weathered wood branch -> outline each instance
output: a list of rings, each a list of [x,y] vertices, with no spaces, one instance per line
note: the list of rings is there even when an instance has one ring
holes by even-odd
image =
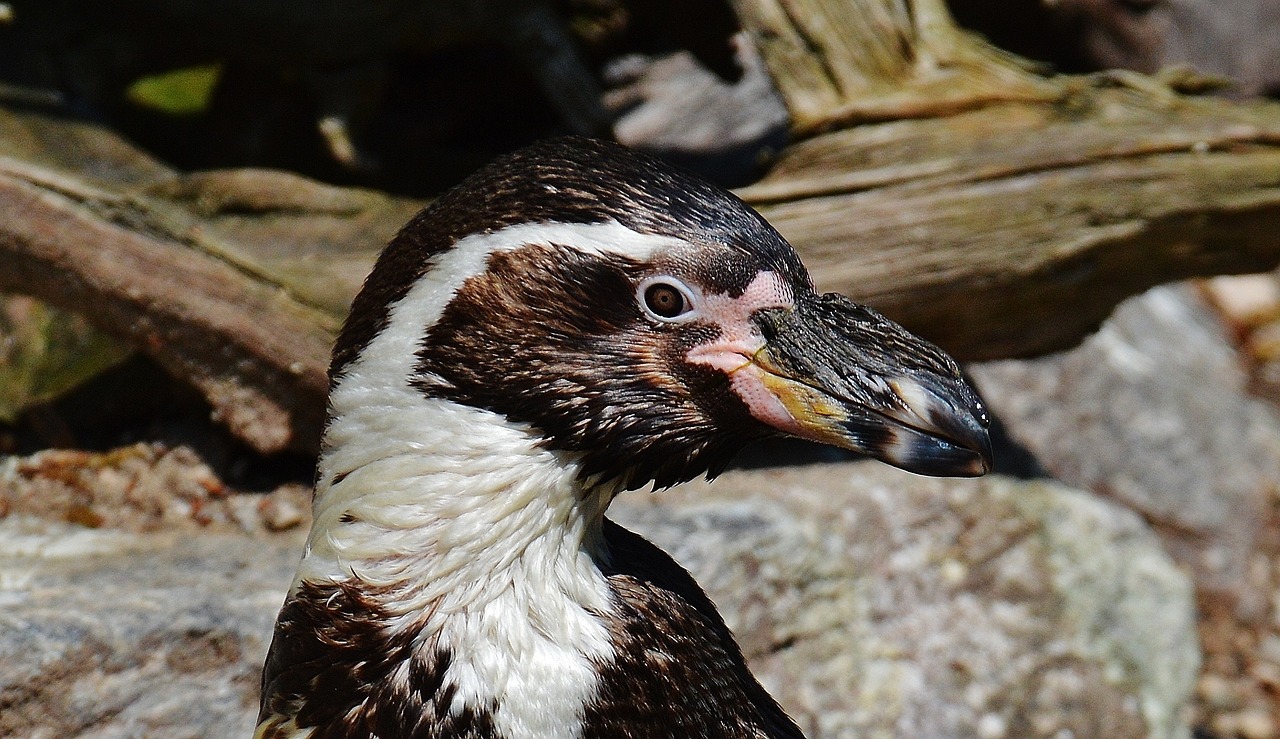
[[[1145,91],[1084,87],[1056,105],[1003,104],[952,116],[856,127],[816,137],[789,148],[773,171],[762,181],[742,191],[800,249],[820,286],[872,304],[967,360],[1043,353],[1070,347],[1103,320],[1121,299],[1159,283],[1196,275],[1268,270],[1280,262],[1280,105],[1234,105],[1170,95],[1153,101]]]
[[[802,136],[854,123],[940,116],[998,102],[1051,101],[1059,96],[1058,86],[1033,72],[1028,63],[991,46],[956,26],[941,0],[736,0],[732,2],[745,28],[761,52],[790,111],[793,130]]]
[[[1261,271],[1276,266],[1280,252],[1280,105],[1233,105],[1178,95],[1166,82],[1123,71],[1095,77],[1048,77],[954,25],[942,0],[735,0],[735,5],[791,112],[793,132],[805,140],[787,149],[765,179],[742,192],[801,250],[821,287],[863,299],[965,358],[993,358],[1065,349],[1098,324],[1120,300],[1161,282],[1215,272]],[[1201,81],[1191,75],[1169,80],[1193,88]]]
[[[6,223],[0,245],[5,255],[4,286],[10,290],[21,290],[69,309],[85,312],[99,326],[151,354],[170,371],[199,387],[232,430],[266,453],[282,449],[320,423],[315,400],[323,394],[328,318],[302,310],[283,295],[216,258],[192,252],[180,242],[122,225],[98,211],[96,206],[122,206],[106,196],[89,201],[68,198],[68,193],[42,189],[38,184],[13,178],[14,170],[0,166],[0,216]]]
[[[282,173],[242,171],[179,177],[103,130],[56,119],[0,114],[0,170],[0,289],[30,294],[57,306],[84,314],[98,327],[148,353],[174,374],[199,387],[228,428],[259,450],[314,449],[323,417],[329,348],[343,312],[378,247],[417,206],[365,192],[332,188]],[[25,159],[13,156],[18,146],[32,150]],[[74,156],[74,169],[62,158]]]

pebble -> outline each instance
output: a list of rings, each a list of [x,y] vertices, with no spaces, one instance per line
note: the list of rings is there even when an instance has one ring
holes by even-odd
[[[1004,739],[1007,735],[1008,729],[1006,721],[1002,716],[992,713],[987,713],[980,718],[977,728],[977,732],[980,739]]]
[[[1260,657],[1273,664],[1280,665],[1280,635],[1272,633],[1265,636],[1262,640],[1258,651]],[[1278,608],[1275,614],[1280,615],[1280,608]]]
[[[1205,289],[1210,298],[1227,319],[1238,325],[1257,325],[1273,317],[1280,308],[1280,286],[1272,274],[1215,277],[1206,281]]]
[[[1236,731],[1242,739],[1274,739],[1278,734],[1276,720],[1264,709],[1252,708],[1236,714]]]
[[[265,526],[271,531],[284,531],[300,525],[305,519],[306,515],[302,508],[292,498],[278,490],[264,497],[258,507],[258,511]]]
[[[1280,358],[1280,319],[1262,326],[1252,333],[1247,342],[1247,350],[1255,358],[1262,361],[1274,361]]]
[[[1260,661],[1253,664],[1249,669],[1249,674],[1265,686],[1273,690],[1280,688],[1280,665],[1265,661]]]
[[[1230,681],[1225,677],[1212,673],[1203,675],[1198,679],[1197,690],[1201,697],[1211,706],[1218,709],[1229,708],[1238,705],[1238,697]]]

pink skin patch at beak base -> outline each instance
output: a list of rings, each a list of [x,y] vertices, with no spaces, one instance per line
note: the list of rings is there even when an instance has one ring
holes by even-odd
[[[765,341],[750,318],[759,310],[770,308],[794,308],[794,299],[790,288],[776,272],[766,271],[757,274],[740,297],[734,298],[726,294],[706,294],[700,309],[701,319],[720,328],[720,336],[711,342],[694,347],[687,354],[688,361],[720,370],[730,377],[731,386],[757,420],[781,431],[806,438],[817,438],[815,430],[795,418],[779,396],[785,390],[777,384],[789,382],[772,376],[753,362],[753,358],[765,345]]]

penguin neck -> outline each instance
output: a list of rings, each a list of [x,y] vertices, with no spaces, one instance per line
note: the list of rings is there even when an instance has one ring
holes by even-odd
[[[299,578],[315,581],[357,579],[371,591],[387,593],[389,613],[409,615],[429,609],[442,615],[473,609],[501,595],[526,589],[556,589],[588,609],[607,609],[607,595],[598,564],[606,555],[601,529],[605,511],[617,488],[581,480],[579,462],[573,455],[545,447],[536,431],[491,412],[445,400],[418,396],[412,405],[390,406],[370,401],[371,388],[348,394],[338,387],[331,396],[334,415],[326,431],[313,508],[313,525]],[[348,408],[341,407],[350,394],[362,396]]]
[[[298,580],[335,581],[357,578],[371,589],[387,591],[395,602],[390,610],[408,614],[428,606],[446,613],[464,611],[515,587],[562,588],[569,599],[593,608],[604,606],[605,583],[594,563],[604,555],[600,521],[617,487],[582,480],[580,460],[573,454],[551,449],[534,428],[464,402],[431,396],[413,385],[439,381],[416,368],[424,337],[464,282],[484,271],[488,255],[530,239],[520,226],[463,238],[452,249],[433,258],[433,266],[389,309],[383,327],[334,378],[313,506],[313,526]]]
[[[402,666],[388,670],[392,680],[409,680],[413,663],[434,665],[448,691],[451,714],[486,712],[502,737],[575,736],[580,730],[582,708],[597,691],[598,665],[613,660],[613,646],[604,620],[612,608],[612,592],[599,564],[606,555],[601,527],[613,488],[587,485],[580,480],[578,463],[570,455],[546,448],[533,431],[488,411],[421,396],[412,405],[370,402],[371,388],[360,388],[355,404],[339,386],[330,397],[335,415],[326,433],[314,507],[313,526],[294,590],[306,583],[343,583],[355,588],[376,607],[385,634],[414,644]]]

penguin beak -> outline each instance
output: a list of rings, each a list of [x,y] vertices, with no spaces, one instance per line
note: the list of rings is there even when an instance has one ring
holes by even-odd
[[[755,416],[781,431],[860,452],[911,472],[933,476],[980,476],[993,468],[989,420],[981,400],[954,360],[936,347],[870,309],[835,293],[800,302],[794,309],[775,308],[758,311],[752,318],[766,342],[739,370],[752,377],[734,387],[756,387],[755,398],[746,399]]]

